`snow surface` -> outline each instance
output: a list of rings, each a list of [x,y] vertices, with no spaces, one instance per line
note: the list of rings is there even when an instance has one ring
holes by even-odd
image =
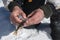
[[[0,7],[3,7],[4,6],[2,0],[0,0]]]
[[[48,32],[42,31],[40,30],[41,31],[37,32],[39,30],[34,29],[26,29],[22,28],[24,29],[19,30],[17,35],[14,35],[14,32],[10,33],[8,36],[3,36],[2,35],[1,40],[8,40],[6,39],[11,40],[51,40],[50,34],[48,38],[47,33]],[[50,38],[49,39],[49,37],[50,37]]]
[[[52,40],[50,35],[51,31],[50,27],[49,26],[49,22],[50,24],[49,17],[48,19],[44,18],[45,19],[41,22],[44,24],[39,25],[41,26],[36,29],[32,28],[33,29],[28,29],[24,28],[20,30],[19,28],[18,35],[16,37],[13,33],[15,29],[14,25],[11,24],[9,19],[10,13],[9,11],[5,9],[3,4],[1,0],[0,1],[0,40]],[[46,24],[47,22],[48,24]],[[37,31],[37,29],[38,29],[38,30]]]

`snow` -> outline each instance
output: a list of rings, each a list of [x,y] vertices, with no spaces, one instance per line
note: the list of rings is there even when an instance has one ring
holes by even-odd
[[[0,1],[0,7],[3,7],[4,6],[1,0]]]
[[[49,17],[48,19],[44,18],[45,19],[41,22],[44,24],[39,25],[41,26],[36,29],[32,29],[34,28],[30,29],[23,28],[20,30],[19,28],[18,33],[17,35],[14,35],[14,31],[15,29],[14,25],[11,24],[9,19],[10,13],[9,11],[5,9],[3,4],[1,0],[0,1],[0,40],[52,40],[50,35],[51,31],[50,27],[49,26],[49,22],[50,24]],[[37,30],[38,28],[39,30],[40,31]],[[46,24],[47,22],[48,24]]]
[[[39,31],[39,34],[35,28],[34,30],[32,29],[33,30],[29,29],[31,30],[23,29],[20,31],[19,29],[18,34],[17,36],[13,34],[13,32],[7,36],[2,36],[1,40],[8,40],[6,39],[11,40],[50,40],[52,39],[48,38],[47,33],[44,31]]]

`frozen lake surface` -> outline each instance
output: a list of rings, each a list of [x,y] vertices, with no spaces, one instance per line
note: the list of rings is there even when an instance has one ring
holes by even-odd
[[[15,29],[14,25],[11,24],[9,19],[10,13],[10,12],[6,10],[3,6],[4,6],[2,2],[0,0],[0,40],[51,40],[51,38],[49,34],[50,34],[51,30],[49,26],[50,25],[45,23],[44,23],[40,25],[41,26],[36,29],[31,28],[33,29],[27,29],[23,28],[20,32],[20,29],[18,32],[18,36],[14,36],[13,33],[13,32]],[[46,22],[46,20],[49,20],[47,21],[49,23],[49,21],[50,20],[46,19],[42,21],[45,22]],[[39,29],[39,33],[38,34],[37,29]]]

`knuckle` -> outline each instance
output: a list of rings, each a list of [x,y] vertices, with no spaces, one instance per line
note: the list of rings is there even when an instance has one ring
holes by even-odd
[[[21,23],[18,21],[16,21],[16,23]]]
[[[20,20],[16,20],[16,23],[20,23],[21,21]]]

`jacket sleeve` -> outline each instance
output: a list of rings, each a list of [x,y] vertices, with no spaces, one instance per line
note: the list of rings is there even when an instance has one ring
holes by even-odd
[[[53,13],[55,9],[54,5],[50,3],[46,3],[46,5],[42,5],[40,8],[44,11],[44,14],[46,18],[50,17]]]
[[[21,7],[21,6],[23,2],[22,0],[15,0],[11,2],[10,2],[8,6],[9,11],[12,12],[14,7],[17,6]]]

